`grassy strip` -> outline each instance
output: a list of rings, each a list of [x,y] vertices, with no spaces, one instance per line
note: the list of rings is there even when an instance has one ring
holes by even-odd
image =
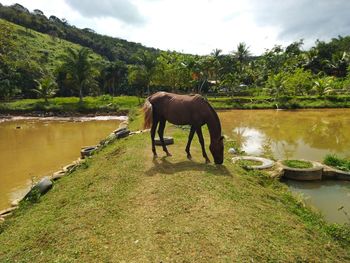
[[[286,186],[259,171],[247,171],[231,162],[227,154],[224,166],[205,165],[198,142],[194,140],[192,148],[193,161],[187,161],[184,150],[189,132],[170,126],[165,133],[174,137],[176,143],[168,148],[174,157],[152,160],[149,133],[136,135],[117,141],[89,159],[86,165],[56,183],[51,191],[35,204],[25,204],[8,220],[0,228],[0,262],[120,262],[158,262],[162,261],[215,262],[345,262],[350,260],[349,228],[326,224],[319,215],[313,212],[292,196]],[[131,125],[133,129],[140,127],[140,118],[136,116]],[[209,134],[205,130],[206,142]],[[157,152],[162,156],[161,147]]]
[[[326,156],[324,159],[324,164],[331,166],[335,168],[343,171],[350,172],[350,160],[343,158],[341,158],[333,154],[328,154],[330,155],[326,155]]]
[[[0,113],[15,114],[19,114],[34,113],[38,112],[44,114],[72,114],[76,113],[81,114],[94,113],[115,114],[124,113],[136,109],[143,100],[139,100],[136,96],[124,96],[114,97],[107,95],[96,97],[85,97],[82,103],[80,103],[78,98],[74,97],[60,97],[49,99],[48,103],[46,103],[41,99],[25,99],[7,103],[0,103]]]
[[[131,109],[136,109],[145,99],[134,96],[126,96],[112,97],[108,95],[94,97],[85,97],[83,103],[79,103],[78,98],[73,97],[65,98],[59,97],[50,99],[47,104],[41,99],[26,99],[0,104],[0,113],[5,114],[28,114],[32,113],[53,114],[67,114],[78,113],[82,114],[91,113],[100,113],[111,114],[121,112],[125,112]],[[208,97],[209,102],[217,109],[276,109],[276,101],[270,97],[216,97]],[[277,106],[280,108],[292,109],[293,108],[345,108],[350,107],[350,96],[329,96],[324,98],[314,97],[306,97],[286,98]]]
[[[303,169],[307,168],[311,168],[313,166],[311,162],[307,161],[299,160],[285,160],[281,163],[284,165],[288,167],[295,168]]]
[[[216,109],[274,109],[278,108],[283,109],[313,108],[346,108],[350,107],[350,96],[344,95],[338,95],[336,96],[327,96],[323,97],[311,96],[284,97],[279,99],[277,102],[275,98],[266,96],[250,97],[209,97],[208,99]]]

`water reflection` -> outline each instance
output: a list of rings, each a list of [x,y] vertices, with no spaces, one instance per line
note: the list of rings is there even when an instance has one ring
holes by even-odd
[[[350,109],[328,109],[326,110],[310,110],[288,111],[264,110],[238,111],[224,111],[219,113],[220,118],[225,134],[234,139],[241,148],[249,154],[262,154],[264,145],[270,145],[273,156],[278,159],[287,158],[304,158],[314,160],[322,160],[325,154],[332,152],[345,157],[350,155],[350,134],[347,132],[350,127]]]
[[[254,110],[244,111],[240,110],[224,111],[220,112],[219,115],[222,125],[225,134],[235,140],[236,144],[248,154],[268,156],[278,159],[305,159],[321,161],[326,154],[333,153],[343,157],[350,157],[350,109],[324,109],[319,110],[278,111],[274,110]],[[334,182],[330,181],[314,182],[301,182],[289,181],[288,184],[292,191],[303,194],[309,204],[315,206],[324,214],[326,219],[332,222],[345,223],[349,223],[349,219],[345,215],[344,211],[350,213],[350,183],[340,181]]]

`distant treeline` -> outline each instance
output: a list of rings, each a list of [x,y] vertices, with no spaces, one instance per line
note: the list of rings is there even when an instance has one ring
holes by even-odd
[[[0,18],[24,26],[22,27],[0,20],[0,99],[27,98],[61,96],[90,96],[109,94],[113,96],[123,94],[131,95],[136,94],[140,96],[159,90],[165,90],[184,93],[193,92],[217,94],[227,96],[267,96],[273,98],[277,104],[282,104],[286,97],[311,96],[336,96],[342,94],[350,94],[350,36],[334,38],[328,42],[317,40],[314,46],[308,50],[303,50],[303,40],[296,41],[285,47],[276,45],[259,56],[252,56],[247,45],[243,42],[239,43],[230,54],[223,54],[221,49],[214,49],[209,55],[201,56],[153,49],[131,42],[98,34],[89,29],[79,29],[68,24],[66,20],[52,16],[48,18],[39,10],[35,10],[31,13],[24,7],[18,4],[10,6],[0,6]],[[46,33],[43,36],[35,31]]]

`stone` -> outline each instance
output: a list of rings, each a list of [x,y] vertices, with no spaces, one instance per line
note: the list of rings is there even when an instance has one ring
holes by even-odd
[[[6,215],[12,213],[12,210],[13,212],[16,208],[17,210],[17,207],[11,207],[0,211],[0,216],[4,217]]]
[[[13,200],[11,203],[12,208],[13,207],[17,207],[19,204],[21,200],[22,199],[15,199],[17,200]]]
[[[228,151],[228,153],[233,154],[237,153],[235,152],[237,151],[233,148],[229,148]]]
[[[54,173],[53,174],[51,177],[52,180],[57,180],[63,177],[63,175],[64,177],[66,173],[64,171],[60,170],[61,171],[58,171]]]

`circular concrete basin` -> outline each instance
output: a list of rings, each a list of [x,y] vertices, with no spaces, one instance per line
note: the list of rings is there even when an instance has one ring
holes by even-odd
[[[260,165],[252,165],[247,167],[250,169],[266,169],[270,168],[274,165],[274,161],[272,160],[260,157],[250,156],[240,156],[232,158],[232,160],[234,163],[240,160],[253,161],[259,162],[262,164]]]

